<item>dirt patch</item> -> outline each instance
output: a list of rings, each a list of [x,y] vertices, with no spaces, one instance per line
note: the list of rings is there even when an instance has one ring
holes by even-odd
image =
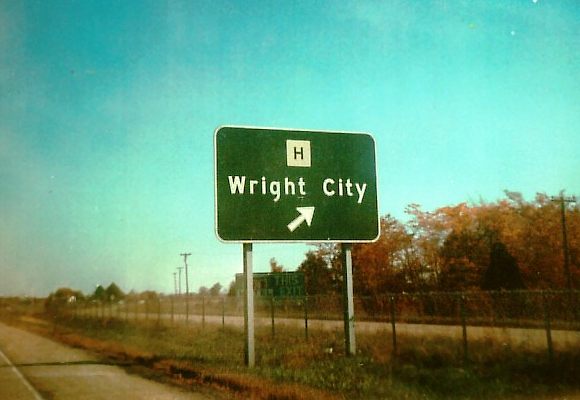
[[[296,384],[279,383],[259,378],[255,376],[213,370],[196,366],[188,362],[169,360],[163,360],[155,364],[154,368],[163,370],[166,374],[186,386],[202,385],[211,387],[220,391],[235,395],[240,398],[246,399],[289,400],[301,400],[312,399],[331,400],[340,398],[325,392]]]

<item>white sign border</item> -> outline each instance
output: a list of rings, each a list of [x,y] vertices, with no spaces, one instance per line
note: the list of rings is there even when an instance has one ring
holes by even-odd
[[[214,232],[219,241],[223,243],[234,243],[238,244],[249,243],[269,243],[273,244],[294,243],[304,243],[308,244],[325,243],[372,243],[377,241],[381,234],[381,225],[379,191],[378,183],[379,177],[377,167],[378,162],[377,158],[376,141],[373,135],[367,132],[341,131],[319,130],[313,130],[301,128],[288,128],[257,126],[233,125],[219,125],[214,131],[214,136],[213,140],[214,144]],[[225,239],[220,236],[218,230],[218,217],[217,190],[218,186],[217,177],[217,133],[224,128],[244,129],[253,130],[280,131],[314,133],[341,134],[365,135],[371,138],[373,145],[375,164],[376,193],[377,211],[377,235],[375,238],[366,240],[339,240],[335,239],[317,240],[304,239],[290,240],[286,239],[278,240],[266,240],[262,239],[246,240],[239,240]]]

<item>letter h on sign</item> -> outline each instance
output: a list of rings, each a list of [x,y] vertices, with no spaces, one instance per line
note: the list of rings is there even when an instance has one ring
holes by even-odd
[[[311,167],[311,156],[310,141],[298,140],[286,140],[287,166],[298,167]]]

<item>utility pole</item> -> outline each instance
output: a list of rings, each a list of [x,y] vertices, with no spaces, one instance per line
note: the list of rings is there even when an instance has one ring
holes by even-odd
[[[564,191],[562,191],[559,197],[552,196],[551,201],[560,203],[561,209],[562,234],[563,238],[564,265],[564,271],[566,276],[567,284],[567,289],[571,291],[572,289],[572,282],[570,270],[569,265],[569,252],[567,239],[566,216],[566,203],[574,203],[577,201],[575,196],[567,197],[564,196]]]
[[[188,276],[188,272],[187,257],[191,255],[191,253],[181,253],[180,255],[184,257],[185,270],[186,290],[185,306],[185,310],[186,316],[185,314],[186,321],[186,325],[188,324],[189,318],[189,297]]]
[[[173,272],[174,286],[174,293],[176,296],[178,292],[177,291],[177,273],[175,272]]]
[[[181,295],[182,291],[181,290],[181,281],[182,271],[184,267],[177,267],[177,269],[179,272],[179,280],[178,291],[178,295]]]
[[[184,257],[185,270],[185,274],[186,292],[186,297],[190,296],[189,295],[188,280],[188,270],[187,257],[191,255],[191,253],[181,253],[180,255]]]

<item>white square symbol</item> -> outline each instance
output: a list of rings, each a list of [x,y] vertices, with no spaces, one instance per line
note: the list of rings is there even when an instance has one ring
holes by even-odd
[[[286,140],[287,158],[287,166],[300,167],[311,167],[311,156],[310,141],[298,140]]]

